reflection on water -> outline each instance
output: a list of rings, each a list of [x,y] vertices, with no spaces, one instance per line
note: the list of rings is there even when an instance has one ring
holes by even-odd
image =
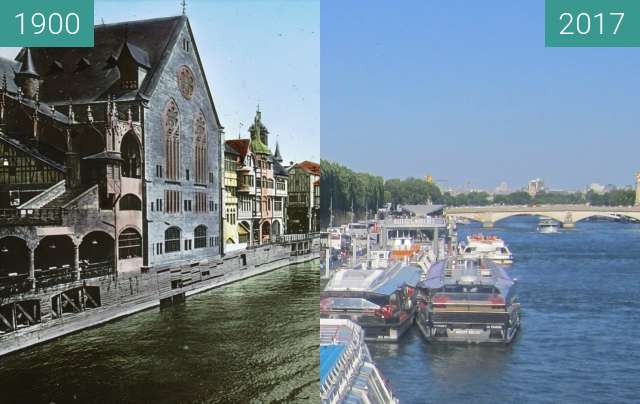
[[[188,298],[185,304],[144,312],[0,359],[0,403],[77,402],[122,403],[166,403],[271,402],[316,402],[318,397],[319,359],[318,344],[319,322],[319,271],[317,262],[289,267]]]
[[[636,325],[640,308],[640,225],[602,222],[580,223],[573,230],[562,230],[557,234],[540,234],[535,231],[537,219],[520,217],[498,222],[495,229],[487,231],[473,225],[460,228],[463,237],[470,233],[485,232],[503,237],[514,254],[515,262],[508,270],[512,276],[518,278],[519,297],[523,307],[523,326],[516,341],[508,347],[431,345],[426,343],[418,331],[412,329],[393,349],[384,344],[369,344],[374,359],[403,403],[443,402],[452,403],[538,402],[565,403],[638,402],[637,379],[640,375],[640,329]]]

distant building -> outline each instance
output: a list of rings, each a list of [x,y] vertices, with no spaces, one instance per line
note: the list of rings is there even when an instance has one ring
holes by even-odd
[[[530,180],[528,183],[527,191],[531,197],[533,197],[538,193],[543,191],[544,189],[544,184],[542,180],[538,178],[536,179]]]
[[[506,194],[509,192],[509,188],[507,182],[503,181],[495,188],[495,194]]]
[[[319,231],[320,189],[320,164],[308,161],[304,161],[293,165],[288,169],[289,175],[289,203],[287,211],[287,222],[288,232],[296,234],[302,233],[315,232]]]
[[[640,206],[640,171],[636,173],[636,193],[635,204],[636,206]]]
[[[587,188],[587,192],[590,191],[591,191],[598,194],[603,194],[606,192],[606,188],[604,185],[597,183],[591,183]]]

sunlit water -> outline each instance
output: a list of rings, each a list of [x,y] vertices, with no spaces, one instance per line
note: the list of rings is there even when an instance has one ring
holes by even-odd
[[[510,274],[518,279],[519,296],[524,311],[522,332],[510,347],[429,345],[417,330],[411,330],[399,344],[368,344],[375,359],[402,403],[569,403],[640,402],[640,225],[602,222],[579,223],[576,228],[555,234],[539,234],[535,232],[536,220],[532,218],[513,218],[499,223],[487,234],[496,234],[506,240],[516,260],[509,270]],[[483,230],[470,224],[461,228],[462,235]]]
[[[0,359],[0,403],[61,403],[80,402],[113,403],[219,403],[272,402],[318,402],[319,387],[319,358],[318,345],[319,323],[319,270],[317,261],[279,270],[189,298],[185,303],[167,308],[150,310],[5,357]]]

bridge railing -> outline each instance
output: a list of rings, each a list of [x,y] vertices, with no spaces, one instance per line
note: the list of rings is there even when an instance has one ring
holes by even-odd
[[[446,225],[446,221],[444,218],[436,217],[428,217],[424,218],[386,218],[383,222],[383,227],[406,226],[442,226]]]

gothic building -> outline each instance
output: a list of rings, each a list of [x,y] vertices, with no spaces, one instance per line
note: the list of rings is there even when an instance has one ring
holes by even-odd
[[[0,246],[0,276],[26,276],[34,283],[54,272],[79,279],[101,271],[113,272],[159,270],[174,263],[221,256],[221,226],[222,130],[188,19],[180,16],[95,26],[95,48],[24,48],[14,61],[0,59]]]

